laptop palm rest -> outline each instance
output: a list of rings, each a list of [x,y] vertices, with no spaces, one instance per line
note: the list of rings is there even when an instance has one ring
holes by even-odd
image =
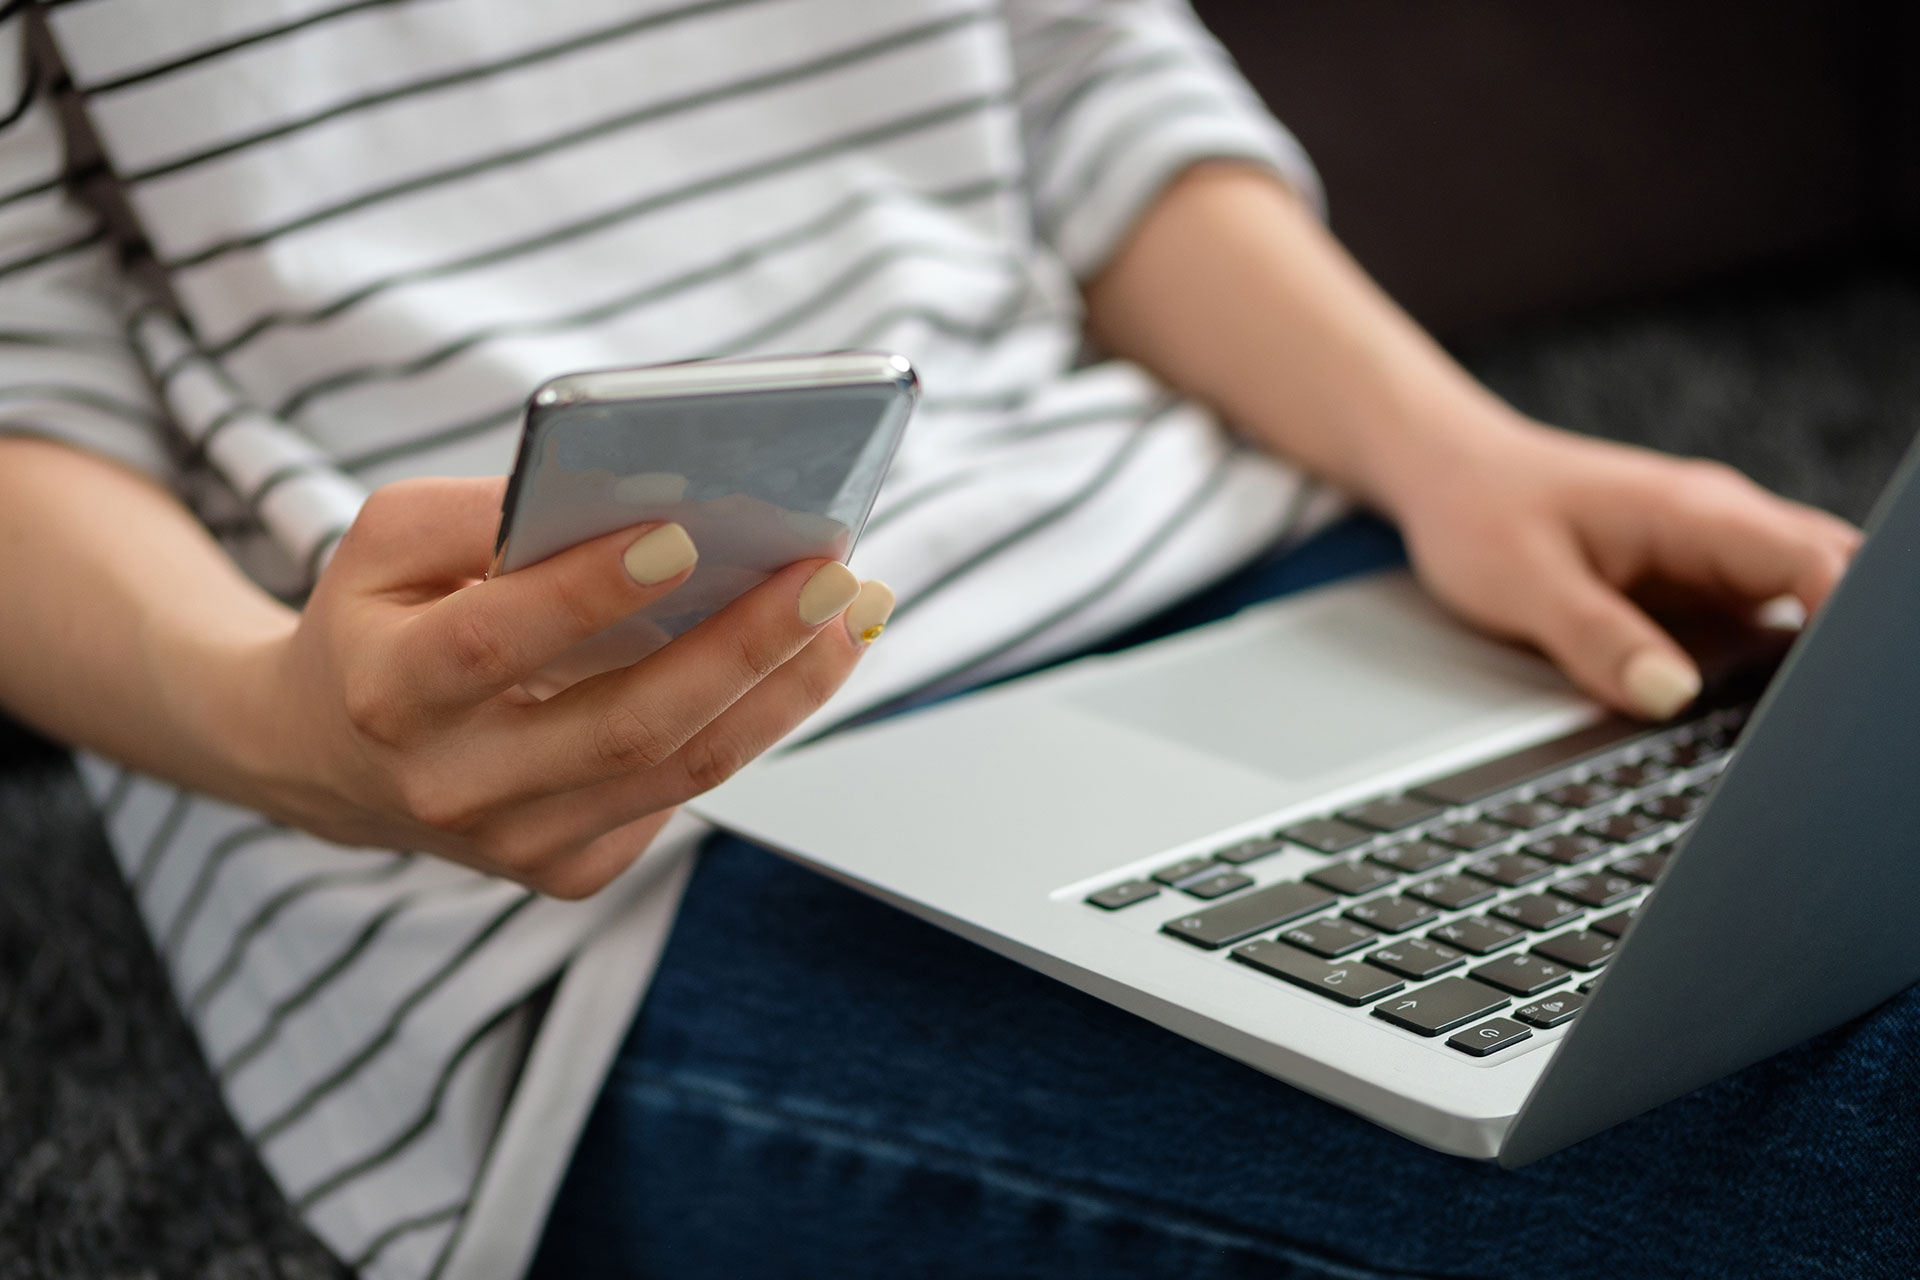
[[[1527,1163],[1857,1016],[1920,979],[1920,836],[1913,821],[1920,760],[1920,449],[1915,447],[1876,512],[1871,539],[1763,698],[1721,783],[1609,967],[1597,992],[1528,1099],[1499,1157],[1509,1168]]]

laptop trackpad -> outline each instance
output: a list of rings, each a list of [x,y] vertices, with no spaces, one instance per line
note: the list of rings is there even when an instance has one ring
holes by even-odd
[[[1389,764],[1472,734],[1490,719],[1509,720],[1515,711],[1565,700],[1569,686],[1545,661],[1481,638],[1444,614],[1403,576],[1392,575],[1367,585],[1372,589],[1333,592],[1250,611],[1229,627],[1188,636],[1145,670],[1131,664],[1121,679],[1088,681],[1067,694],[1069,704],[1288,782]]]

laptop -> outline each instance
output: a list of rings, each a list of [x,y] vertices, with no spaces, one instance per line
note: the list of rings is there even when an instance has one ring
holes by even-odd
[[[1544,661],[1474,634],[1441,612],[1403,572],[1320,588],[1118,655],[1089,658],[763,759],[692,806],[702,816],[1001,953],[1440,1151],[1521,1166],[1865,1012],[1920,977],[1920,446],[1883,494],[1854,567],[1757,697],[1734,689],[1665,726],[1621,721],[1581,697]],[[860,805],[820,803],[857,790]]]

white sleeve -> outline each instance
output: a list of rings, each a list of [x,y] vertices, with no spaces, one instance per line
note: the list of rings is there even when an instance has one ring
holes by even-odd
[[[119,268],[103,219],[71,196],[73,168],[48,85],[54,75],[32,52],[25,34],[31,14],[20,8],[0,22],[0,435],[33,435],[59,440],[106,456],[168,483],[175,479],[174,449],[168,423],[125,329],[133,289]]]
[[[1275,120],[1184,0],[1006,0],[1021,123],[1038,232],[1082,280],[1099,270],[1167,182],[1196,161],[1227,157],[1268,166],[1318,209],[1323,201],[1319,179],[1300,144]]]

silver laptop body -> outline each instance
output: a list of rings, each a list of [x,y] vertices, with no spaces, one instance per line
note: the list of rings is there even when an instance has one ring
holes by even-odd
[[[1439,1150],[1518,1166],[1863,1013],[1920,976],[1920,448],[1890,485],[1850,574],[1772,680],[1729,757],[1721,750],[1745,708],[1673,728],[1626,728],[1577,695],[1545,662],[1475,636],[1441,613],[1403,573],[1310,591],[1123,654],[1088,659],[762,760],[693,806],[701,815],[1001,953]],[[1335,816],[1373,814],[1426,816],[1390,831]],[[1695,815],[1649,825],[1648,813]]]

